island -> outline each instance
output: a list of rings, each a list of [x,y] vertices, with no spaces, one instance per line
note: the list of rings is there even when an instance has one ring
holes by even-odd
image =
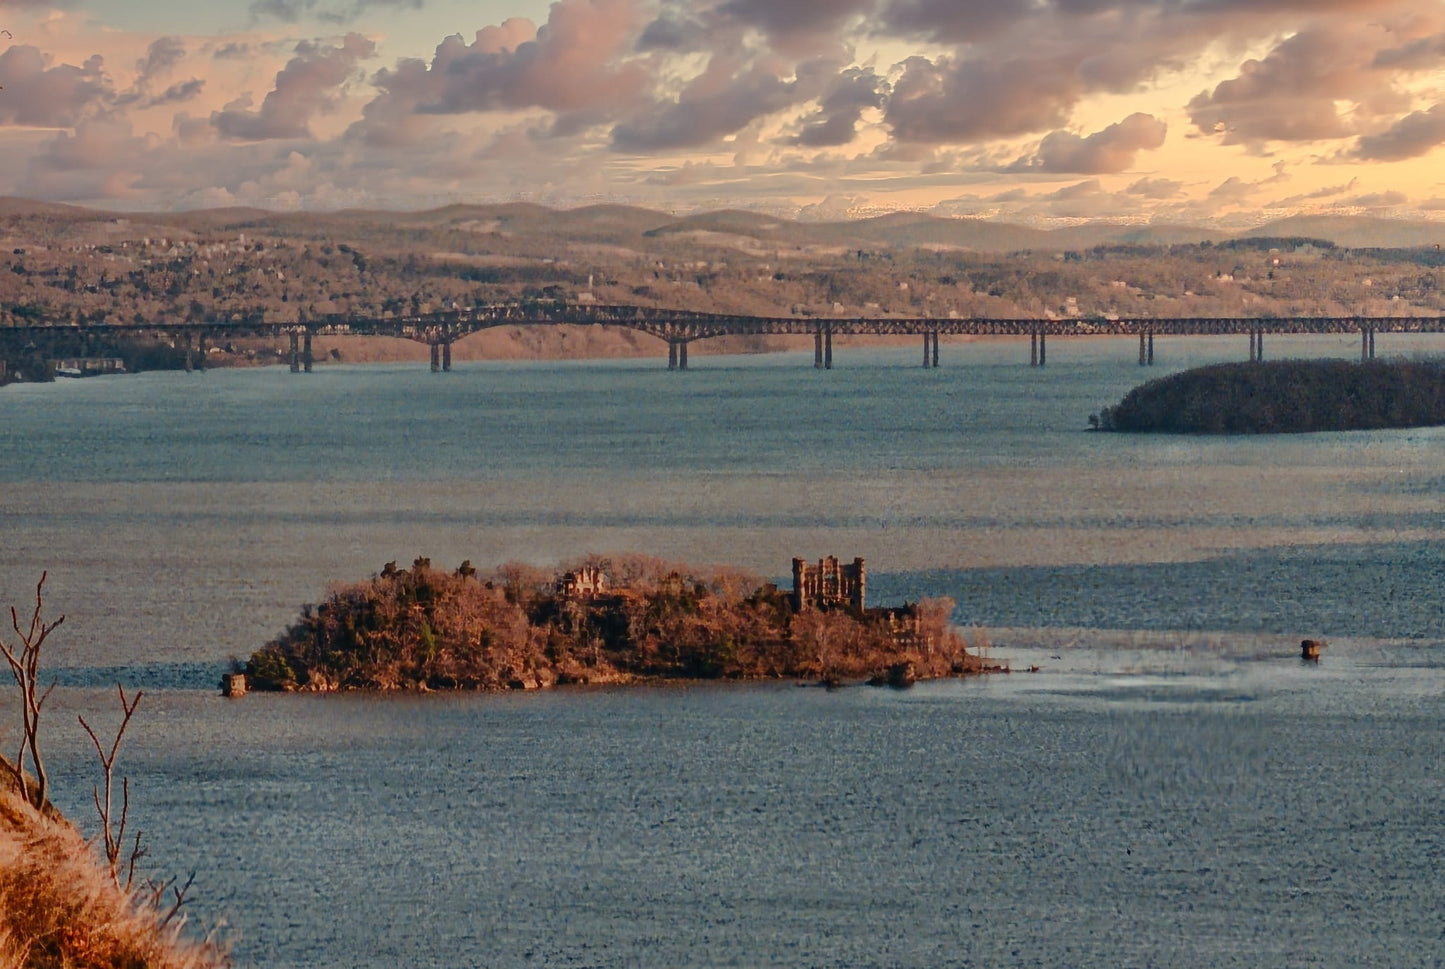
[[[1337,360],[1286,360],[1273,362],[1219,364],[1190,370],[1141,385],[1128,393],[1119,404],[1090,417],[1091,427],[1108,431],[1198,434],[1244,434],[1299,433],[1419,427],[1445,424],[1445,362],[1437,360],[1370,361],[1359,363]]]
[[[949,624],[955,602],[943,597],[884,608],[866,607],[866,564],[861,558],[845,564],[830,556],[814,564],[795,558],[791,593],[742,572],[724,568],[699,569],[640,555],[589,558],[552,573],[513,563],[483,575],[468,562],[449,572],[419,557],[408,570],[390,563],[368,580],[335,587],[321,604],[306,606],[297,622],[250,657],[244,669],[250,689],[277,691],[399,691],[540,689],[566,684],[607,684],[670,680],[752,680],[794,678],[834,685],[855,681],[908,685],[916,679],[965,676],[996,670]]]

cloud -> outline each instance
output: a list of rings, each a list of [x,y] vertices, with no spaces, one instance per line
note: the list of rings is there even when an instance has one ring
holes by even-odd
[[[1111,174],[1129,170],[1133,165],[1139,151],[1157,149],[1163,145],[1168,125],[1149,114],[1135,113],[1121,121],[1084,138],[1067,131],[1055,131],[1046,136],[1033,156],[1021,159],[1012,166],[1010,170],[1078,174]]]
[[[425,0],[321,0],[254,0],[249,8],[254,19],[274,19],[293,24],[308,16],[319,20],[335,23],[351,22],[370,7],[399,7],[413,9],[422,9]]]
[[[181,38],[173,36],[159,37],[149,45],[146,55],[136,63],[140,78],[147,80],[165,75],[179,65],[186,55],[186,46]]]
[[[1416,71],[1438,70],[1445,61],[1445,33],[1440,33],[1414,39],[1398,47],[1378,51],[1374,57],[1373,66],[1386,69]]]
[[[137,77],[130,88],[116,99],[116,107],[124,107],[131,104],[139,104],[143,107],[152,107],[163,104],[184,101],[198,94],[204,86],[204,80],[198,79],[172,85],[159,96],[152,96],[151,92],[154,82],[172,72],[184,59],[187,53],[186,45],[179,37],[163,36],[155,40],[148,46],[146,55],[136,62]]]
[[[1345,200],[1341,204],[1350,207],[1373,209],[1385,209],[1396,208],[1406,205],[1409,200],[1407,195],[1398,191],[1387,191],[1361,195]]]
[[[869,69],[855,68],[844,71],[839,77],[832,90],[822,97],[817,112],[804,121],[802,131],[792,140],[795,145],[815,148],[843,146],[852,142],[856,137],[858,124],[867,110],[881,108],[886,99],[889,88],[887,82]]]
[[[1306,193],[1299,194],[1280,199],[1267,204],[1265,208],[1273,209],[1284,208],[1296,208],[1308,202],[1315,202],[1339,196],[1354,190],[1358,184],[1358,178],[1352,178],[1349,182],[1325,187]]]
[[[1247,181],[1236,176],[1232,176],[1211,190],[1208,196],[1210,200],[1219,203],[1242,203],[1255,196],[1259,189],[1258,185]]]
[[[518,18],[438,40],[427,58],[389,58],[368,77],[361,72],[378,50],[359,36],[295,44],[296,29],[269,26],[197,40],[127,31],[119,14],[99,33],[100,12],[41,18],[59,4],[0,0],[14,30],[33,21],[55,58],[22,46],[0,51],[0,126],[61,127],[77,143],[54,142],[45,131],[0,131],[16,172],[34,154],[53,170],[32,175],[35,191],[153,193],[159,204],[219,197],[298,206],[353,197],[404,205],[417,198],[580,197],[584,192],[676,205],[757,195],[778,206],[828,197],[817,211],[835,211],[895,193],[910,206],[952,196],[957,210],[1024,219],[1083,218],[1087,213],[1248,217],[1283,175],[1260,180],[1261,162],[1222,145],[1303,165],[1365,166],[1423,156],[1445,142],[1438,76],[1445,58],[1445,5],[1433,0],[554,0],[543,26]],[[256,20],[310,25],[349,21],[361,14],[422,9],[441,18],[443,5],[421,0],[245,0]],[[1148,155],[1185,129],[1163,123],[1184,115],[1194,157]],[[1138,104],[1138,112],[1106,127],[1091,120],[1117,103]],[[1088,179],[1061,193],[1038,195],[1042,175]],[[1156,160],[1183,167],[1146,178],[1116,177]],[[1028,191],[961,194],[963,186],[1022,184]],[[1307,207],[1364,192],[1351,188],[1320,199],[1294,198]],[[275,82],[248,95],[248,79],[260,71]],[[97,125],[125,121],[161,140]],[[316,136],[350,122],[343,137]],[[104,67],[120,64],[118,88]]]
[[[753,65],[736,71],[734,61],[719,56],[712,59],[707,70],[687,86],[675,102],[656,105],[636,113],[631,120],[618,124],[612,131],[612,146],[619,151],[633,153],[668,151],[706,146],[745,127],[756,119],[801,102],[813,93],[802,79],[785,80],[767,66]]]
[[[1177,179],[1157,178],[1143,178],[1129,185],[1126,190],[1127,194],[1151,200],[1166,200],[1176,198],[1182,194],[1185,184]]]
[[[211,123],[223,138],[242,141],[306,138],[310,136],[309,123],[313,117],[334,108],[339,89],[351,79],[359,61],[374,56],[375,44],[359,34],[351,33],[337,47],[324,47],[308,42],[298,44],[293,58],[276,76],[274,89],[268,92],[259,110],[250,110],[248,99],[233,102],[211,116]]]
[[[0,124],[13,124],[43,127],[72,127],[84,118],[103,110],[115,97],[115,90],[103,71],[103,60],[98,56],[89,57],[80,67],[67,64],[50,67],[49,58],[37,48],[29,45],[13,45],[0,54],[0,85],[5,91],[0,100]]]
[[[811,54],[837,43],[840,31],[849,21],[861,16],[875,4],[873,0],[736,0],[727,0],[717,8],[718,14],[739,24],[758,29],[767,35],[773,47],[779,51],[800,54]]]
[[[1426,110],[1416,111],[1401,119],[1385,131],[1360,137],[1353,153],[1354,157],[1368,161],[1398,161],[1425,155],[1445,142],[1445,101]]]
[[[1332,28],[1299,32],[1278,45],[1264,59],[1245,61],[1237,77],[1221,82],[1213,91],[1199,94],[1188,105],[1192,122],[1202,131],[1221,135],[1226,144],[1248,144],[1272,141],[1308,141],[1346,137],[1352,133],[1352,122],[1339,103],[1380,83],[1362,76],[1369,70],[1370,54],[1353,32]]]
[[[206,82],[202,79],[194,78],[187,81],[171,85],[159,94],[149,98],[142,105],[147,108],[165,105],[182,103],[197,97],[203,90]]]
[[[372,81],[383,92],[366,108],[365,117],[353,133],[377,144],[394,143],[412,129],[407,118],[416,115],[438,115],[543,109],[560,115],[559,130],[569,132],[578,126],[564,116],[575,113],[593,122],[611,117],[640,101],[653,79],[642,66],[628,60],[642,26],[641,0],[560,0],[552,5],[549,22],[540,29],[520,18],[478,31],[471,45],[458,36],[447,37],[438,47],[430,64],[412,58],[377,72]]]
[[[908,58],[885,109],[885,121],[898,141],[920,143],[969,143],[994,138],[1015,136],[1064,125],[1082,93],[1079,86],[1051,66],[1023,57],[993,61],[959,60],[945,55],[936,61],[920,55]]]
[[[60,131],[45,147],[41,153],[30,160],[22,190],[28,195],[64,201],[83,201],[98,198],[126,198],[136,194],[135,184],[144,168],[142,160],[153,143],[146,139],[135,136],[128,122],[112,118],[86,120],[77,124],[73,133]]]

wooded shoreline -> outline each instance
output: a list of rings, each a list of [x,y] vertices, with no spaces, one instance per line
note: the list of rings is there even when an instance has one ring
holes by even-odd
[[[1119,403],[1090,418],[1090,423],[1099,430],[1196,434],[1298,433],[1419,427],[1445,424],[1445,361],[1427,360],[1350,362],[1339,360],[1285,360],[1280,362],[1219,364],[1182,372],[1134,388]]]

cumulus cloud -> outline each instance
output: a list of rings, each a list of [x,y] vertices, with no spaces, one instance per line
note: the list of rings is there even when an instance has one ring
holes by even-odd
[[[1012,170],[1094,175],[1119,173],[1132,167],[1139,151],[1158,149],[1163,145],[1168,125],[1149,114],[1136,113],[1094,134],[1082,137],[1067,131],[1055,131],[1045,137],[1034,155],[1021,159],[1012,166]]]
[[[916,56],[908,58],[885,109],[885,121],[898,141],[921,143],[968,143],[991,138],[1017,136],[1064,125],[1083,92],[1080,87],[1061,75],[1057,65],[1042,63],[1031,57],[1004,58],[988,61]]]
[[[1445,61],[1445,33],[1439,33],[1413,39],[1397,47],[1379,50],[1374,57],[1373,66],[1386,69],[1420,71],[1438,70]]]
[[[171,85],[157,95],[147,98],[143,103],[143,107],[154,107],[163,105],[178,104],[191,100],[199,95],[205,87],[205,80],[194,78],[184,82],[179,82]]]
[[[1369,52],[1362,49],[1357,37],[1338,29],[1320,29],[1298,33],[1283,42],[1262,60],[1245,61],[1238,76],[1220,83],[1213,91],[1199,94],[1188,104],[1192,122],[1203,131],[1222,135],[1225,143],[1254,143],[1272,141],[1304,141],[1346,137],[1352,133],[1352,123],[1338,103],[1368,88],[1360,74],[1369,68]]]
[[[4,87],[4,97],[0,99],[0,124],[13,124],[43,127],[71,127],[107,106],[115,97],[114,88],[104,72],[100,56],[89,57],[81,66],[66,64],[51,66],[50,59],[37,48],[29,45],[13,45],[0,54],[0,87]]]
[[[182,62],[187,53],[185,44],[181,38],[173,36],[163,36],[153,41],[149,46],[146,55],[136,64],[140,79],[149,80],[166,75]]]
[[[804,122],[803,128],[793,141],[796,145],[816,148],[848,145],[855,139],[858,125],[866,110],[881,108],[885,100],[889,89],[886,81],[869,69],[855,68],[843,72],[829,93],[821,98],[818,110]]]
[[[180,37],[162,36],[150,44],[145,55],[136,64],[137,75],[130,89],[120,95],[114,105],[121,108],[134,104],[147,108],[184,102],[197,96],[205,86],[204,79],[196,78],[172,84],[158,94],[152,93],[156,82],[168,75],[183,61],[187,54],[187,49]]]
[[[814,93],[802,78],[785,80],[767,66],[753,65],[739,71],[730,59],[714,57],[706,71],[687,86],[675,102],[651,107],[613,128],[612,144],[618,151],[638,153],[701,147],[738,131],[759,117],[773,113],[801,101]]]
[[[552,5],[549,22],[539,29],[520,17],[479,31],[470,45],[460,36],[447,37],[438,47],[430,64],[412,58],[377,72],[372,81],[383,92],[368,107],[356,134],[378,144],[396,143],[395,125],[406,131],[409,115],[543,109],[560,115],[581,114],[595,120],[610,117],[638,101],[652,82],[645,68],[628,60],[642,25],[641,0],[560,0]],[[576,128],[563,117],[562,129]]]
[[[76,125],[73,132],[58,132],[40,154],[30,160],[22,189],[26,194],[64,201],[81,201],[98,198],[125,198],[136,194],[135,184],[144,168],[141,162],[153,142],[145,138],[136,136],[127,122],[113,118],[84,120]]]
[[[1164,200],[1176,198],[1182,194],[1184,187],[1184,183],[1178,180],[1154,177],[1140,179],[1128,186],[1125,191],[1129,194],[1152,200]]]
[[[1365,161],[1397,161],[1425,155],[1445,142],[1445,101],[1425,110],[1413,112],[1382,132],[1361,137],[1354,151],[1354,156]]]
[[[337,46],[322,46],[309,42],[298,43],[293,59],[276,75],[274,88],[266,95],[259,110],[251,110],[248,98],[233,102],[211,116],[211,124],[223,138],[244,141],[305,138],[310,136],[309,123],[313,117],[334,107],[340,90],[353,76],[359,62],[374,55],[375,43],[359,34],[351,33]]]
[[[398,7],[414,9],[422,9],[425,0],[254,0],[250,7],[252,18],[259,19],[273,18],[289,23],[296,23],[304,17],[313,17],[319,20],[335,23],[345,23],[353,20],[367,9],[374,7]]]
[[[764,32],[776,49],[785,52],[805,54],[836,44],[839,32],[847,24],[873,7],[873,0],[732,0],[726,0],[716,11],[723,17]]]
[[[833,197],[828,206],[886,191],[927,191],[991,216],[1084,217],[1091,211],[1184,213],[1217,174],[1120,179],[1167,140],[1164,119],[1183,112],[1201,155],[1232,144],[1302,163],[1361,166],[1421,157],[1445,142],[1445,105],[1439,104],[1438,74],[1445,60],[1445,6],[1434,0],[553,0],[543,26],[521,18],[440,39],[429,58],[390,58],[367,78],[361,70],[378,50],[362,37],[281,45],[271,27],[196,42],[169,36],[119,39],[95,33],[97,57],[48,57],[22,45],[0,52],[0,125],[65,128],[90,151],[111,137],[116,180],[103,180],[105,152],[89,153],[99,168],[76,167],[82,145],[57,142],[47,151],[58,191],[168,191],[171,198],[343,198],[383,184],[410,197],[433,180],[459,193],[591,188],[640,200],[759,191]],[[439,7],[421,0],[246,0],[255,21],[311,24],[350,21],[367,10]],[[1258,180],[1259,160],[1249,157],[1196,211],[1250,210],[1272,179]],[[1114,95],[1155,103],[1101,130],[1080,126]],[[242,60],[280,68],[269,91],[207,100],[257,69]],[[165,152],[98,123],[132,120],[138,131],[165,124],[163,108],[173,107]],[[1030,176],[1029,193],[957,195],[961,181],[1006,184],[1019,173]],[[1049,175],[1099,177],[1048,195],[1036,191]],[[353,122],[341,138],[316,138],[326,115]],[[134,80],[118,91],[103,64],[133,64]],[[1198,71],[1211,77],[1172,102],[1162,101]],[[49,3],[0,0],[0,9],[43,11]],[[69,18],[64,49],[72,50],[80,18]],[[13,134],[33,149],[44,134]]]

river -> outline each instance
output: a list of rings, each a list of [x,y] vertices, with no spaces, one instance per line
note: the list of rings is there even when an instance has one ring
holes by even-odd
[[[1089,434],[1086,418],[1145,378],[1246,353],[1239,339],[1179,338],[1158,343],[1159,367],[1140,369],[1128,339],[1057,340],[1042,371],[1015,340],[944,345],[941,369],[920,369],[913,349],[839,347],[834,371],[814,371],[810,354],[694,358],[684,374],[644,361],[463,365],[443,376],[412,365],[141,374],[0,389],[0,601],[24,605],[47,568],[47,607],[68,617],[54,642],[53,756],[60,805],[85,825],[93,770],[72,714],[113,720],[113,681],[148,691],[123,757],[155,873],[197,873],[189,917],[200,926],[226,921],[240,966],[467,966],[1436,965],[1445,936],[1440,715],[1445,699],[1445,429],[1256,438],[1176,439]],[[790,684],[561,691],[541,696],[216,698],[214,684],[229,658],[246,656],[334,583],[368,576],[389,561],[551,564],[589,552],[630,551],[744,567],[782,580],[793,556],[867,557],[871,602],[951,595],[966,634],[1024,673],[896,691],[802,689]],[[1276,339],[1271,353],[1348,356],[1359,351],[1348,338]],[[1439,351],[1435,337],[1387,337],[1386,354]],[[1329,640],[1318,667],[1296,658],[1302,637]]]

